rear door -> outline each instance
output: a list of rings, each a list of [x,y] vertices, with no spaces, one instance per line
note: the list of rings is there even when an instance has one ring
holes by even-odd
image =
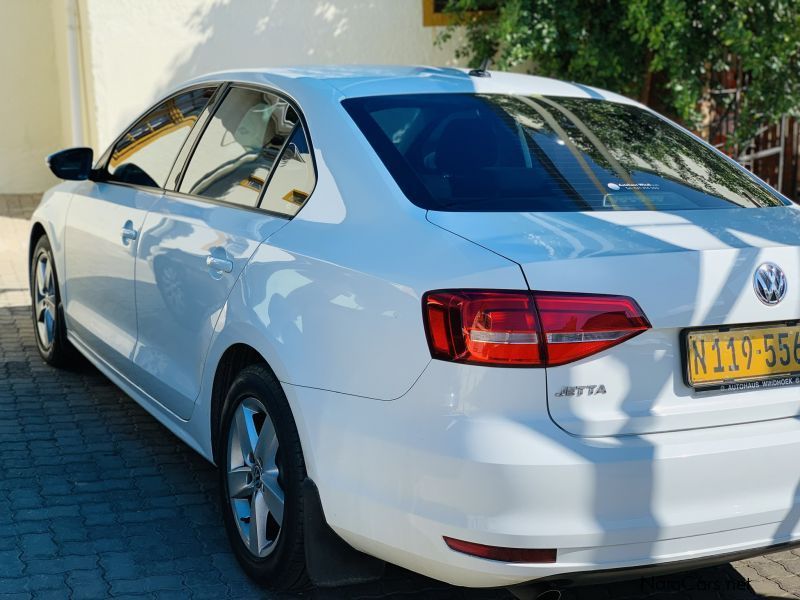
[[[75,190],[66,224],[66,312],[69,329],[103,359],[120,371],[126,372],[135,346],[137,331],[134,285],[134,259],[142,226],[147,212],[161,197],[164,183],[181,146],[214,91],[215,87],[198,87],[175,95],[156,106],[136,122],[113,146],[96,181],[84,181]]]
[[[314,171],[307,140],[296,109],[281,95],[260,89],[234,86],[229,89],[198,139],[186,166],[179,175],[173,191],[168,191],[151,209],[145,221],[136,260],[136,291],[139,334],[134,355],[137,382],[163,405],[183,419],[190,416],[197,396],[206,354],[214,328],[236,279],[260,243],[286,224],[305,201],[314,185]]]

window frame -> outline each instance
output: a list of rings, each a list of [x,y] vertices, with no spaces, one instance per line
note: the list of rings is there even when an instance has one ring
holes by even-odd
[[[307,205],[316,189],[319,178],[312,140],[305,116],[297,101],[287,93],[269,86],[249,82],[229,81],[221,85],[207,107],[208,117],[201,116],[184,144],[192,144],[178,171],[174,164],[167,181],[173,184],[164,188],[164,194],[168,197],[187,199],[266,214],[287,220],[291,220]],[[269,93],[286,101],[298,116],[298,122],[288,135],[276,156],[275,166],[271,170],[254,206],[247,206],[226,201],[178,191],[195,152],[211,120],[221,106],[230,90],[236,88]],[[261,207],[264,196],[276,169],[290,139],[298,125],[302,127],[309,148],[314,174],[314,185],[302,207],[292,216]],[[184,152],[182,147],[178,157]]]
[[[161,105],[172,99],[197,89],[215,88],[207,104],[201,112],[197,120],[193,125],[187,137],[175,157],[167,176],[167,185],[172,177],[175,166],[186,144],[210,110],[218,100],[220,92],[224,87],[224,82],[216,81],[209,81],[185,87],[162,98],[134,118],[113,141],[96,161],[93,167],[93,180],[97,182],[126,187],[143,191],[153,191],[162,192],[166,191],[166,186],[149,186],[114,180],[109,177],[108,166],[114,149],[117,145],[129,132],[135,125]]]

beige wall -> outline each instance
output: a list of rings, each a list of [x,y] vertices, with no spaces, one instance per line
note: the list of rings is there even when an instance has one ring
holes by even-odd
[[[197,75],[221,69],[333,63],[452,64],[452,50],[435,48],[436,29],[423,27],[422,0],[195,0],[80,0],[82,29],[85,40],[87,77],[92,89],[87,119],[93,124],[91,137],[97,149],[103,148],[141,111],[174,86]]]
[[[4,94],[0,94],[0,194],[41,192],[56,181],[44,164],[46,154],[81,142],[101,152],[131,120],[171,88],[199,74],[222,69],[312,64],[361,63],[453,65],[452,47],[441,49],[434,46],[437,29],[423,27],[422,0],[0,0],[0,68],[4,74]]]
[[[56,181],[45,165],[44,159],[46,155],[62,147],[66,143],[60,106],[62,100],[54,39],[53,7],[50,0],[2,0],[0,4],[0,70],[3,74],[2,94],[0,94],[0,114],[2,121],[0,128],[0,193],[33,193],[42,191]]]

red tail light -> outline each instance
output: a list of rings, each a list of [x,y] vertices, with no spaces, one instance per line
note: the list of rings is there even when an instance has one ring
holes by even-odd
[[[444,360],[491,365],[520,366],[556,366],[584,358],[620,343],[651,327],[636,301],[627,297],[568,293],[458,290],[429,292],[423,298],[425,325],[432,357]]]
[[[532,297],[528,293],[476,291],[433,292],[426,295],[424,300],[429,343],[433,357],[452,361],[491,364],[529,365],[541,363],[539,336]]]

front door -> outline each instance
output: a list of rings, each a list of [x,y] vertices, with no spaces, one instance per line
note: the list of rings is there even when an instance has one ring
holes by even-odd
[[[126,373],[130,367],[137,336],[135,286],[135,257],[147,211],[162,197],[167,177],[182,145],[216,88],[202,87],[179,93],[158,104],[135,123],[114,145],[94,180],[85,182],[78,187],[72,199],[66,225],[66,270],[65,311],[69,331],[101,359],[122,373]]]
[[[71,202],[66,225],[66,261],[65,312],[68,330],[103,360],[119,370],[124,368],[124,363],[131,358],[137,334],[134,287],[134,261],[137,238],[147,211],[161,195],[161,191],[141,189],[110,183],[83,182],[76,190]]]

